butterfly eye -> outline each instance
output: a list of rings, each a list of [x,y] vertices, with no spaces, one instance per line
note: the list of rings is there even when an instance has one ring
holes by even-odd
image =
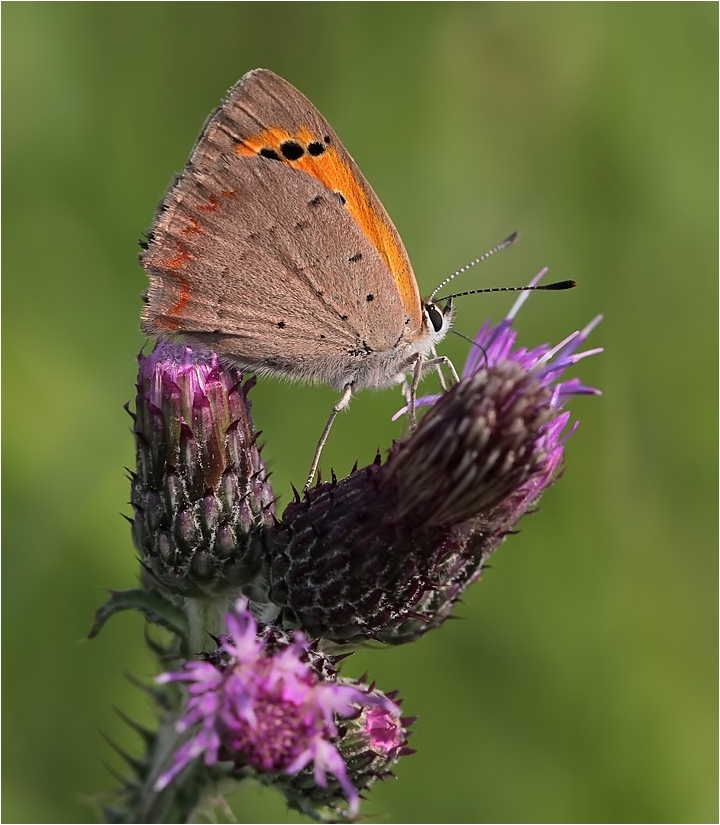
[[[444,316],[434,303],[427,303],[424,308],[427,315],[433,328],[436,333],[440,332],[443,328],[444,322]]]

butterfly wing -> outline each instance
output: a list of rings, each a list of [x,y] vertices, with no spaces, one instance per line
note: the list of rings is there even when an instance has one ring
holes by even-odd
[[[242,366],[345,385],[374,353],[386,353],[419,333],[424,322],[417,287],[404,247],[382,205],[327,122],[293,86],[265,69],[249,73],[233,88],[224,104],[208,119],[184,172],[174,181],[159,208],[141,261],[151,279],[142,319],[143,330],[151,335],[172,336],[209,346]]]

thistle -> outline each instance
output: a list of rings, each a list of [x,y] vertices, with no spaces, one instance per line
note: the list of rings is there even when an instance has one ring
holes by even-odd
[[[134,424],[138,467],[131,473],[132,535],[141,559],[141,588],[114,594],[97,615],[93,636],[114,611],[130,608],[142,610],[149,622],[171,631],[170,642],[152,642],[164,669],[151,693],[158,703],[158,733],[142,732],[147,754],[130,762],[134,774],[105,810],[109,821],[188,821],[230,787],[251,777],[278,790],[291,806],[319,819],[353,819],[359,811],[360,793],[391,774],[399,759],[412,752],[407,744],[412,718],[401,716],[396,691],[382,693],[373,683],[345,679],[338,668],[352,645],[373,640],[394,644],[408,643],[443,624],[468,586],[481,578],[486,562],[560,474],[567,439],[576,430],[564,405],[573,395],[597,393],[564,371],[599,349],[582,350],[599,317],[554,347],[517,348],[514,318],[529,293],[524,293],[501,324],[483,324],[458,383],[442,395],[417,399],[417,406],[429,408],[412,435],[392,445],[388,456],[341,479],[319,484],[289,504],[278,521],[275,499],[258,447],[247,395],[253,384],[213,354],[161,343],[149,356],[141,356]]]

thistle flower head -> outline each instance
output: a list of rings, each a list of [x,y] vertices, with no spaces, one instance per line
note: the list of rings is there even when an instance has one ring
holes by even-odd
[[[387,461],[359,470],[340,482],[321,484],[286,509],[282,523],[267,542],[269,600],[279,607],[281,621],[342,643],[374,638],[395,643],[409,641],[442,623],[466,588],[480,577],[484,563],[559,474],[566,439],[575,429],[562,405],[571,395],[597,392],[574,378],[563,378],[566,368],[598,350],[577,352],[600,318],[554,347],[518,348],[512,322],[528,293],[524,293],[507,318],[498,325],[484,324],[459,382],[442,395],[418,400],[418,406],[432,406],[410,437],[394,445]]]
[[[243,599],[227,617],[228,634],[219,639],[219,650],[200,661],[189,662],[182,670],[159,677],[159,682],[183,682],[187,687],[187,702],[177,730],[191,733],[175,755],[173,766],[158,779],[157,790],[164,788],[190,763],[201,756],[207,766],[229,761],[236,770],[251,768],[260,778],[278,785],[293,803],[309,809],[318,805],[336,805],[341,798],[348,800],[350,816],[357,814],[360,789],[387,774],[389,765],[406,752],[406,732],[396,703],[371,687],[339,680],[331,659],[315,650],[302,633],[288,634],[272,628],[260,629]]]

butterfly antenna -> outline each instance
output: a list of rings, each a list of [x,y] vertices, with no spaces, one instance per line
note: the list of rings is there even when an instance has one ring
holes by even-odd
[[[465,265],[453,273],[438,285],[428,298],[429,302],[433,300],[435,295],[445,286],[459,275],[467,271],[476,265],[486,260],[495,254],[509,247],[519,238],[519,232],[514,232],[502,242],[489,250],[479,257]]]
[[[476,294],[498,292],[524,292],[542,290],[561,290],[573,288],[577,286],[577,282],[573,280],[564,280],[558,282],[542,285],[533,285],[504,287],[482,288],[456,293],[438,298],[437,301],[445,301],[460,297]]]
[[[497,292],[509,292],[539,290],[561,290],[576,287],[577,283],[573,280],[565,280],[548,284],[540,285],[482,288],[455,293],[435,299],[435,295],[446,285],[459,275],[465,272],[477,264],[483,262],[496,253],[509,247],[518,239],[520,233],[514,232],[502,242],[489,250],[479,257],[460,268],[439,284],[429,297],[427,301],[444,301],[475,294]]]

